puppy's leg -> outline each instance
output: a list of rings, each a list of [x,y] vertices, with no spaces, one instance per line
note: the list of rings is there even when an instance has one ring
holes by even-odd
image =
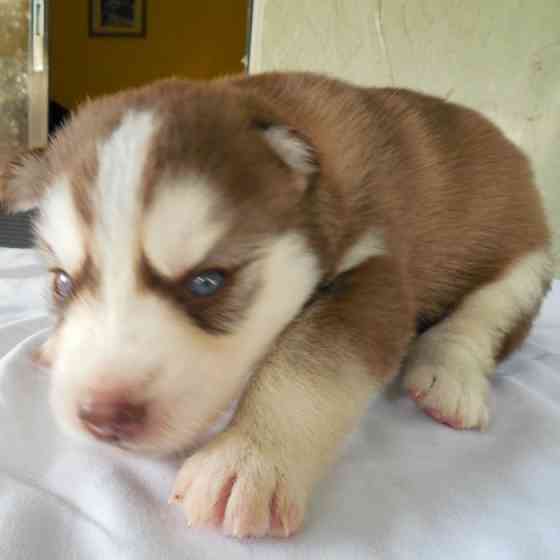
[[[306,308],[279,340],[259,372],[248,388],[231,426],[208,445],[187,460],[178,476],[172,501],[182,502],[190,525],[220,527],[227,534],[239,537],[267,535],[288,536],[301,526],[310,492],[334,456],[344,436],[354,427],[366,408],[370,395],[397,371],[412,330],[412,323],[400,309],[403,299],[396,286],[395,277],[389,266],[378,263],[350,274],[338,290],[322,296]],[[379,281],[372,280],[372,273]]]
[[[538,311],[551,279],[551,265],[548,251],[542,250],[526,256],[512,265],[499,279],[478,289],[467,296],[450,316],[421,335],[412,346],[405,368],[404,387],[421,408],[436,420],[456,428],[486,428],[489,420],[488,399],[489,385],[488,378],[494,371],[497,360],[508,354],[528,333],[530,323]]]

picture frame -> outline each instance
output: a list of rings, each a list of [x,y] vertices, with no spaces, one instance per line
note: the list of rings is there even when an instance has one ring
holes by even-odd
[[[89,0],[89,37],[119,37],[142,38],[146,36],[146,8],[147,0]]]

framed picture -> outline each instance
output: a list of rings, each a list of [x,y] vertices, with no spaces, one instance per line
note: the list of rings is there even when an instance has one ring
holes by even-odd
[[[145,37],[146,33],[146,4],[147,0],[89,0],[89,35],[93,37],[105,37],[109,36],[128,37]]]

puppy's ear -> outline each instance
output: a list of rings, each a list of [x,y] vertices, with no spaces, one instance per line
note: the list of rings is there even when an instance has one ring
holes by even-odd
[[[266,124],[259,123],[258,126],[265,140],[282,161],[296,172],[306,177],[316,173],[319,169],[318,162],[315,151],[311,144],[305,139],[303,135],[294,129],[282,125]]]
[[[10,213],[15,213],[32,209],[38,205],[46,186],[47,166],[44,160],[44,149],[38,149],[18,152],[0,147],[0,208]]]

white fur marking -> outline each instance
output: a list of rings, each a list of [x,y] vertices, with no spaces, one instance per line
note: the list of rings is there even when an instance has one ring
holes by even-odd
[[[134,256],[138,248],[139,225],[141,217],[143,177],[143,173],[152,138],[157,126],[154,115],[149,112],[132,111],[124,116],[119,127],[115,129],[106,142],[98,146],[99,173],[97,180],[97,188],[96,229],[98,250],[102,261],[104,293],[115,302],[127,301],[134,281],[136,260]]]
[[[543,297],[543,280],[550,278],[552,274],[552,267],[549,252],[545,250],[539,250],[521,259],[501,278],[492,284],[482,287],[465,298],[457,310],[446,319],[426,333],[432,337],[440,338],[460,340],[477,358],[481,369],[486,375],[492,372],[494,365],[494,356],[504,339],[505,334],[509,333],[523,316],[530,314],[537,306]]]
[[[173,184],[161,186],[154,204],[146,218],[144,233],[144,246],[147,256],[153,265],[162,273],[170,277],[180,275],[203,260],[212,247],[224,233],[228,224],[225,220],[217,221],[211,219],[211,213],[216,201],[216,196],[204,179],[199,177],[191,177]]]
[[[264,260],[262,276],[263,280],[263,287],[247,321],[247,325],[241,330],[241,337],[248,339],[242,343],[258,348],[267,343],[280,324],[285,325],[291,320],[308,298],[316,287],[320,277],[320,271],[316,257],[307,246],[306,240],[296,233],[289,233],[275,241],[271,248],[268,257]]]
[[[112,232],[122,233],[122,229],[129,229],[137,216],[142,200],[140,190],[142,186],[142,175],[151,140],[156,128],[154,116],[149,112],[138,112],[132,111],[123,117],[122,122],[105,143],[98,146],[99,171],[98,182],[101,204],[99,211],[99,217],[105,227]]]
[[[295,170],[307,175],[312,173],[317,170],[313,160],[313,150],[303,140],[299,138],[286,127],[279,126],[275,126],[265,130],[264,135],[270,145],[275,151],[285,162],[288,165]]]
[[[83,233],[71,193],[71,187],[67,177],[63,177],[56,181],[48,191],[41,204],[41,218],[37,226],[37,232],[52,249],[60,261],[60,265],[70,274],[79,271],[85,259],[85,253]]]
[[[539,250],[521,259],[499,280],[478,290],[466,298],[457,311],[451,315],[447,321],[447,329],[470,340],[474,350],[477,349],[481,363],[493,368],[493,356],[503,342],[504,333],[509,333],[520,319],[534,310],[543,297],[543,280],[550,278],[553,273],[549,251]],[[488,336],[489,330],[492,336]]]
[[[355,268],[372,257],[386,255],[386,247],[382,233],[374,231],[367,231],[364,235],[357,240],[344,255],[340,263],[337,268],[337,273],[342,273]]]

